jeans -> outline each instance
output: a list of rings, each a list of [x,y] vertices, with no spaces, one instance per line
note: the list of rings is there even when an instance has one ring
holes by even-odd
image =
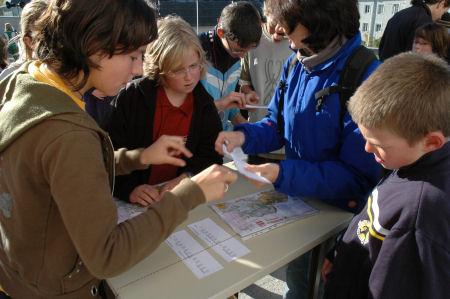
[[[311,258],[312,254],[312,250],[308,252],[290,262],[286,270],[286,281],[287,287],[283,298],[288,299],[308,299],[308,288]],[[322,279],[320,281],[318,292],[318,299],[323,298],[324,288]]]

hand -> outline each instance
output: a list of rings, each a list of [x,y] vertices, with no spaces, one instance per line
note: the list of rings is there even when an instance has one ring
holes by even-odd
[[[220,132],[215,142],[215,149],[219,154],[223,155],[223,150],[221,145],[226,144],[227,150],[230,152],[236,147],[242,146],[243,145],[245,141],[245,137],[244,133],[239,131],[230,132],[222,131],[224,132]]]
[[[174,165],[180,167],[184,167],[187,163],[182,159],[178,158],[181,154],[189,158],[192,157],[192,153],[185,147],[185,138],[178,136],[172,136],[162,135],[158,140],[148,147],[141,152],[140,159],[140,163],[145,165],[150,164],[169,164]]]
[[[161,196],[164,192],[172,190],[174,187],[180,183],[182,179],[187,178],[187,175],[185,174],[183,174],[173,179],[168,181],[164,184],[160,190],[160,191]]]
[[[231,92],[231,93],[214,102],[218,110],[222,111],[227,109],[236,107],[241,109],[245,107],[246,103],[245,96],[245,94],[238,92]]]
[[[131,193],[129,197],[129,201],[132,203],[136,203],[146,207],[147,206],[155,203],[159,201],[160,199],[160,193],[156,187],[150,185],[144,184],[136,187]]]
[[[215,200],[222,198],[227,190],[229,185],[236,181],[237,177],[237,174],[229,169],[223,166],[216,165],[212,165],[200,173],[193,177],[192,176],[192,181],[196,182],[202,190],[205,196],[206,201],[210,201]]]
[[[245,94],[245,100],[246,104],[254,105],[258,104],[260,99],[256,92],[255,91],[251,91]]]
[[[327,281],[327,277],[330,272],[331,272],[333,265],[333,263],[326,258],[325,258],[322,266],[321,273],[322,280],[326,283]]]
[[[247,164],[246,169],[250,171],[258,174],[264,177],[270,181],[272,183],[274,183],[278,177],[280,169],[279,165],[275,163],[265,163],[267,164],[255,165],[248,165]],[[251,180],[252,183],[256,186],[260,187],[264,185],[265,184],[257,181]]]

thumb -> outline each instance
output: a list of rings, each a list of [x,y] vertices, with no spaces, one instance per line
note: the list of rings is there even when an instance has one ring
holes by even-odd
[[[249,171],[254,172],[258,172],[262,173],[264,168],[262,166],[258,165],[247,164],[245,168],[246,169]]]
[[[181,159],[174,157],[170,157],[170,156],[166,158],[165,164],[170,164],[176,166],[183,167],[187,164],[186,163],[183,159]]]

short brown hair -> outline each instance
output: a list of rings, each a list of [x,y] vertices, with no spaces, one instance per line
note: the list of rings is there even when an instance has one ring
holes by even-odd
[[[294,31],[299,23],[308,29],[309,35],[302,42],[311,50],[316,53],[320,52],[328,46],[335,37],[345,37],[348,39],[352,38],[359,33],[359,13],[357,0],[331,0],[327,1],[317,0],[266,0],[264,4],[265,12],[268,12],[276,23],[281,24],[287,31],[288,35]]]
[[[170,15],[158,20],[158,38],[147,46],[144,62],[144,75],[153,80],[157,80],[159,84],[164,84],[164,75],[173,70],[181,66],[181,62],[187,49],[192,48],[196,51],[200,59],[199,63],[203,66],[201,76],[203,77],[205,73],[205,54],[200,42],[195,32],[189,24],[179,16],[174,15]]]
[[[450,41],[450,38],[446,28],[436,23],[432,22],[433,23],[428,23],[423,25],[416,29],[414,38],[421,38],[430,43],[432,47],[432,52],[444,59],[448,58],[447,53]]]
[[[79,90],[85,85],[90,73],[90,68],[99,68],[89,57],[99,53],[111,57],[116,54],[129,53],[150,42],[157,37],[156,16],[153,4],[146,0],[51,0],[42,17],[37,20],[35,29],[37,33],[35,38],[36,44],[35,52],[39,60],[50,65],[54,71],[68,83],[77,78],[80,73],[83,74],[81,80],[71,87],[75,90]]]
[[[441,131],[446,137],[450,136],[450,70],[446,62],[434,55],[425,56],[413,53],[403,53],[386,60],[358,89],[350,100],[348,109],[353,119],[356,123],[368,128],[381,128],[386,129],[405,139],[412,145],[430,132]]]

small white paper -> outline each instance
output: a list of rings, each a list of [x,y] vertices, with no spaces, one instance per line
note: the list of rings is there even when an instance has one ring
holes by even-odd
[[[212,249],[228,262],[231,262],[249,253],[251,253],[250,252],[249,248],[248,248],[235,238],[232,238],[212,247]]]
[[[221,146],[226,157],[233,159],[235,165],[239,173],[253,180],[258,181],[263,183],[272,184],[269,180],[262,176],[258,173],[252,172],[248,170],[244,167],[246,167],[247,163],[245,162],[247,155],[245,155],[241,147],[235,147],[231,153],[227,150],[225,143]]]
[[[118,218],[117,224],[118,224],[132,218],[137,216],[142,213],[146,211],[147,209],[146,207],[142,207],[135,204],[128,203],[120,200],[116,198],[114,198],[114,202],[115,202],[117,208]]]
[[[245,107],[247,109],[268,109],[268,106],[264,105],[258,105],[246,104]]]
[[[240,242],[234,238],[213,221],[209,217],[202,220],[188,225],[188,226],[199,238],[212,247],[212,249],[228,262],[230,262],[249,253],[250,251],[247,247]]]
[[[192,271],[197,278],[201,279],[224,268],[217,260],[216,260],[191,236],[185,230],[181,230],[170,235],[166,240],[166,242],[173,251],[182,259],[184,264]]]
[[[208,252],[204,251],[187,259],[183,260],[183,262],[194,274],[199,280],[224,268],[220,263],[218,263]]]
[[[203,246],[199,243],[191,236],[185,230],[181,230],[170,235],[166,240],[166,242],[171,248],[180,258],[184,259],[192,256],[204,250]]]

